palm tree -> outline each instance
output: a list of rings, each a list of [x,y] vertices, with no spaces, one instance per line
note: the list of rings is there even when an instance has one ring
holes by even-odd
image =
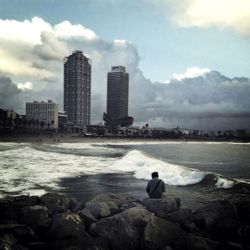
[[[43,122],[42,120],[40,123],[41,130],[42,130],[45,124],[44,120]]]
[[[51,120],[51,123],[53,129],[54,127],[54,120]]]

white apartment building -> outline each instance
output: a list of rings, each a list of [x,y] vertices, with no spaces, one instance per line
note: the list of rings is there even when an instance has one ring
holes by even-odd
[[[46,128],[58,129],[58,104],[55,103],[50,100],[47,101],[49,102],[36,102],[38,101],[30,102],[26,103],[26,119],[29,120],[33,120],[37,121],[38,120],[40,124],[43,122],[43,127]]]

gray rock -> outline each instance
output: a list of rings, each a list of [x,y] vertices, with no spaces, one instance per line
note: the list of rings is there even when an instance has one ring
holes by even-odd
[[[91,223],[97,222],[97,220],[92,214],[89,210],[88,208],[84,208],[83,210],[78,211],[78,213],[81,217],[82,218],[87,229],[88,229]]]
[[[0,212],[1,216],[0,219],[0,223],[4,224],[8,222],[9,223],[16,221],[19,219],[20,213],[23,207],[29,206],[33,206],[38,204],[39,200],[40,199],[36,196],[29,196],[21,195],[23,196],[13,197],[8,197],[0,200]]]
[[[147,208],[146,209],[153,213],[157,216],[160,217],[165,218],[167,214],[178,210],[180,207],[180,200],[178,199],[169,199],[165,197],[161,199],[154,199],[148,198],[143,201],[143,205]]]
[[[234,205],[237,211],[237,213],[239,217],[240,220],[244,222],[250,222],[250,212],[249,214],[250,208],[250,200],[242,200],[240,201],[235,203]]]
[[[125,193],[120,193],[116,194],[110,193],[105,193],[97,196],[92,199],[85,204],[87,206],[91,204],[112,202],[111,203],[116,205],[116,207],[122,210],[124,210],[138,205],[139,204],[139,200]],[[114,214],[113,212],[112,214]]]
[[[187,250],[215,250],[219,248],[221,244],[215,241],[213,241],[209,239],[194,235],[189,234],[186,238],[186,244]]]
[[[47,231],[47,236],[52,239],[65,239],[71,237],[76,237],[86,235],[84,224],[82,219],[78,214],[74,213],[60,213],[62,214],[57,214],[53,216],[53,219],[52,224],[48,232]]]
[[[75,198],[71,197],[71,203],[69,209],[73,212],[77,212],[81,210],[82,208],[83,210],[84,205],[83,203],[76,200]]]
[[[142,240],[142,245],[143,249],[148,250],[160,249],[168,246],[173,248],[174,249],[185,249],[185,233],[179,226],[172,223],[164,219],[155,216],[151,218],[151,219],[145,228],[144,233]]]
[[[179,225],[184,225],[187,221],[191,220],[192,212],[192,210],[187,208],[180,208],[179,210],[169,213],[165,214],[167,215],[162,218],[164,218],[171,222],[181,224]]]
[[[31,228],[26,225],[18,224],[1,224],[0,227],[0,235],[5,235],[3,234],[12,235],[19,241],[24,242],[29,241],[33,241],[37,239],[37,238],[34,232]]]
[[[112,214],[112,210],[118,209],[118,207],[114,202],[110,201],[105,201],[107,202],[102,202],[86,204],[86,207],[95,218],[99,219],[110,216]]]
[[[72,203],[72,200],[70,196],[65,194],[53,193],[49,193],[42,195],[40,198],[41,203],[48,208],[49,212],[49,213],[53,215],[58,213],[62,213],[68,210],[70,207]]]
[[[120,250],[131,249],[129,250],[137,249],[140,244],[140,240],[143,229],[149,220],[152,214],[143,208],[133,207],[119,214],[109,217],[102,219],[95,223],[91,224],[91,230],[96,234],[109,240],[111,244],[112,249]]]
[[[205,206],[200,208],[196,211],[193,214],[193,220],[196,226],[202,230],[206,232],[212,231],[214,227],[219,220],[224,219],[233,219],[237,218],[237,214],[234,207],[226,200],[221,200],[223,201],[219,201],[211,202]]]
[[[34,205],[36,206],[31,206],[23,208],[22,211],[23,216],[20,220],[20,222],[29,226],[34,230],[42,230],[48,228],[51,222],[51,218],[48,217],[48,211],[47,207],[38,205]]]
[[[56,250],[60,250],[64,249],[64,250],[68,249],[77,250],[75,249],[88,250],[109,250],[108,244],[107,240],[102,238],[82,237],[75,237],[71,238],[58,241],[53,241],[49,242],[48,247],[50,249]]]

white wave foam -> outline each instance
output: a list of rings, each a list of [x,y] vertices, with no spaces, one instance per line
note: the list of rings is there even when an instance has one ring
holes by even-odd
[[[133,150],[128,153],[121,159],[115,162],[109,169],[115,171],[119,171],[134,172],[134,176],[139,179],[143,179],[147,180],[151,178],[151,173],[155,171],[159,172],[160,178],[163,179],[166,184],[173,185],[188,185],[198,183],[203,179],[206,173],[197,170],[186,168],[182,166],[171,164],[163,161],[148,157],[137,150]]]
[[[227,178],[218,177],[217,181],[215,185],[217,188],[229,189],[233,187],[235,182],[233,180],[225,179]]]
[[[77,177],[83,175],[91,175],[106,172],[106,167],[112,164],[115,160],[115,158],[90,157],[71,154],[63,154],[52,152],[45,152],[34,149],[28,146],[16,149],[0,152],[1,163],[0,174],[3,177],[0,183],[0,193],[7,191],[10,193],[30,193],[39,195],[47,189],[61,189],[59,181],[63,178]]]

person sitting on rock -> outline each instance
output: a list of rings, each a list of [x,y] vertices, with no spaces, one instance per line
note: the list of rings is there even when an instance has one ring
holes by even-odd
[[[151,174],[152,178],[148,183],[146,189],[147,192],[150,198],[162,198],[162,193],[165,192],[165,184],[163,180],[159,179],[159,177],[158,172],[154,172]]]

